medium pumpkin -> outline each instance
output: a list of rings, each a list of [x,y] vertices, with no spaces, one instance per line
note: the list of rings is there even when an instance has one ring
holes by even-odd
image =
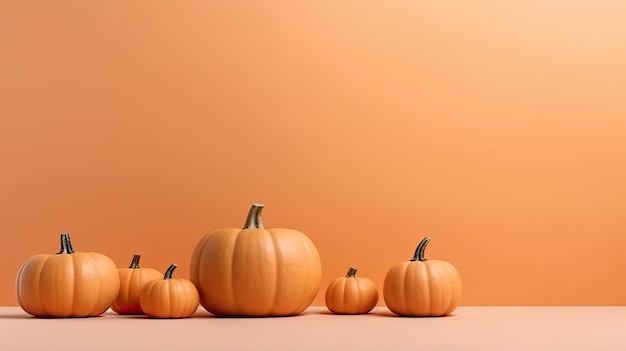
[[[243,229],[231,228],[218,230],[203,237],[196,247],[192,257],[190,268],[190,279],[198,287],[201,305],[212,314],[219,316],[249,316],[253,317],[297,315],[310,305],[318,292],[321,278],[321,264],[318,252],[312,241],[304,234],[296,230],[282,228],[264,229],[261,214],[264,204],[253,204],[250,210]]]
[[[190,317],[197,309],[199,302],[199,296],[196,288],[193,283],[186,279],[180,278],[173,278],[172,275],[177,266],[176,264],[172,264],[165,273],[163,279],[147,282],[142,289],[140,295],[140,304],[142,309],[147,316],[154,318],[183,318]]]
[[[118,272],[120,279],[120,286],[119,293],[111,308],[115,312],[119,314],[143,314],[139,301],[141,289],[148,281],[159,280],[163,277],[163,274],[154,268],[143,268],[139,266],[140,254],[135,254],[128,268],[119,268]]]
[[[394,313],[401,316],[444,316],[452,313],[459,303],[462,291],[461,279],[457,270],[451,263],[441,260],[426,260],[423,253],[430,240],[427,236],[419,244],[411,261],[397,263],[387,272],[384,282],[383,294],[386,305]]]
[[[16,291],[19,304],[24,311],[36,317],[77,317],[96,316],[105,312],[111,305],[118,295],[120,283],[116,265],[110,258],[102,254],[93,252],[77,252],[73,249],[69,234],[64,232],[61,236],[61,250],[56,254],[42,254],[31,257],[20,268],[17,276]]]
[[[356,277],[357,268],[350,267],[345,277],[341,277],[337,278],[330,283],[326,291],[325,298],[325,302],[328,309],[332,312],[338,314],[360,314],[367,313],[373,309],[376,305],[379,297],[377,288],[371,279],[364,277]]]

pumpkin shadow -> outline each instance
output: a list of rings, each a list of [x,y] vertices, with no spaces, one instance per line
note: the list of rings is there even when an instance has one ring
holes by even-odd
[[[294,318],[303,317],[308,315],[304,313],[296,315],[278,316],[220,316],[206,313],[208,314],[198,315],[191,316],[194,318],[209,318],[229,320],[234,320],[238,319],[245,320],[254,320],[275,319],[280,319],[287,318],[291,319]],[[308,314],[313,314],[312,312]]]
[[[381,308],[373,311],[371,313],[377,316],[384,317],[397,317],[399,316],[395,314],[389,310],[385,308]]]
[[[124,316],[120,316],[119,318],[128,319],[149,320],[159,321],[176,320],[183,320],[187,319],[198,318],[198,316],[194,316],[177,318],[163,318],[151,317],[144,315],[128,315]]]
[[[144,315],[121,315],[116,318],[136,319],[149,320],[165,320],[178,319],[182,320],[187,319],[197,319],[206,318],[211,319],[234,320],[257,320],[270,319],[293,318],[302,317],[308,314],[316,314],[314,313],[304,313],[296,315],[282,316],[264,316],[260,317],[254,316],[222,316],[214,315],[208,312],[204,311],[198,311],[189,317],[179,318],[159,318],[151,317]]]
[[[199,308],[192,315],[188,317],[176,318],[164,318],[150,317],[144,314],[113,314],[118,318],[132,319],[155,320],[164,320],[181,319],[181,320],[193,318],[216,318],[215,316]]]
[[[381,307],[379,306],[366,313],[352,314],[338,314],[334,313],[329,310],[323,310],[312,312],[312,314],[324,315],[345,316],[376,316],[395,317],[397,316],[385,307]]]
[[[307,314],[324,315],[334,315],[336,314],[328,310],[321,310],[319,311],[310,312]]]
[[[309,314],[312,314],[319,315],[343,317],[365,316],[371,316],[377,314],[373,312],[372,311],[365,313],[357,313],[353,314],[345,313],[347,314],[338,313],[334,313],[330,311],[317,311]]]
[[[27,314],[19,313],[13,313],[11,314],[7,314],[0,316],[0,319],[12,319],[45,320],[80,320],[85,319],[102,318],[103,315],[94,316],[76,317],[38,317]]]
[[[377,316],[384,317],[400,318],[405,319],[434,319],[451,318],[455,317],[455,314],[451,314],[443,316],[416,316],[398,315],[394,313],[389,310],[379,310],[381,311],[376,311],[371,314],[373,314]]]
[[[45,318],[35,317],[30,315],[24,314],[14,313],[16,314],[7,314],[0,316],[0,319],[45,319],[53,319],[51,318]]]
[[[344,314],[334,313],[329,310],[322,310],[308,313],[308,314],[321,315],[331,316],[344,317],[355,317],[362,316],[360,317],[383,316],[396,316],[396,315],[387,310],[381,309],[375,309],[366,313],[348,314]]]

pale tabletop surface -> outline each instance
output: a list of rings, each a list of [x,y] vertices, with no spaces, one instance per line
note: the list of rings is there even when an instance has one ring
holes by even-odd
[[[151,350],[341,350],[500,350],[504,351],[523,350],[583,350],[587,351],[608,350],[626,350],[626,306],[534,307],[480,307],[460,306],[451,316],[440,318],[415,318],[395,317],[384,307],[377,307],[371,314],[349,316],[331,315],[325,307],[314,306],[298,316],[278,318],[215,318],[200,308],[192,318],[173,320],[149,319],[143,316],[119,316],[109,311],[100,317],[84,318],[48,319],[33,318],[17,307],[0,307],[0,351],[35,350]]]

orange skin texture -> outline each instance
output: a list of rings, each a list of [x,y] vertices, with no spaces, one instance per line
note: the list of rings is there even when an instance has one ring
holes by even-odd
[[[79,317],[96,316],[105,312],[111,305],[118,295],[120,283],[116,265],[110,258],[100,253],[86,252],[76,252],[71,254],[42,254],[31,257],[21,266],[17,276],[16,291],[19,304],[25,312],[37,317]]]
[[[451,314],[459,303],[462,291],[461,280],[459,273],[453,265],[446,261],[440,260],[428,260],[424,261],[410,261],[397,263],[387,272],[384,282],[383,294],[386,305],[393,313],[402,316],[443,316]]]
[[[145,284],[151,281],[159,280],[163,279],[163,274],[157,270],[152,268],[142,268],[119,268],[118,272],[120,279],[120,287],[118,296],[114,303],[112,304],[111,309],[118,314],[144,314],[140,304],[140,293]]]
[[[374,283],[371,279],[364,277],[339,277],[332,281],[327,288],[325,296],[325,302],[328,309],[332,312],[338,314],[362,314],[367,313],[375,307],[379,298],[378,290]]]
[[[268,229],[249,229],[227,228],[212,233],[201,239],[193,254],[190,269],[190,279],[197,286],[200,293],[200,303],[209,312],[218,316],[245,316],[256,317],[297,315],[310,305],[318,292],[321,278],[321,264],[318,252],[312,241],[304,234],[296,230],[280,228]]]
[[[140,294],[140,304],[143,311],[147,316],[154,318],[185,318],[189,317],[197,310],[199,303],[199,296],[196,287],[188,280],[180,278],[162,279],[148,282],[143,287]]]

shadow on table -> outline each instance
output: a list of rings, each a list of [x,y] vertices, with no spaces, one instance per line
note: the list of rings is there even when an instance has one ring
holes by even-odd
[[[305,313],[297,315],[289,316],[266,316],[262,317],[242,316],[217,316],[205,311],[198,311],[190,317],[179,319],[200,319],[204,318],[209,319],[234,320],[255,320],[270,319],[295,318],[302,317],[308,314],[310,315],[315,313]],[[168,320],[168,318],[159,318],[149,317],[145,315],[126,315],[117,317],[120,318],[139,319],[154,320]]]
[[[0,316],[0,320],[5,319],[12,319],[35,320],[53,320],[64,319],[68,320],[77,319],[83,319],[102,318],[103,315],[96,316],[76,317],[36,317],[29,314],[23,313],[14,313],[4,314]]]
[[[436,319],[445,318],[451,318],[456,316],[452,314],[445,316],[426,316],[422,317],[412,316],[400,316],[395,314],[386,308],[382,307],[378,307],[368,313],[364,314],[351,314],[353,315],[348,314],[344,315],[340,314],[334,314],[328,310],[316,311],[309,314],[327,315],[342,316],[348,317],[355,316],[363,316],[384,317],[405,318],[409,319],[418,318],[428,319],[432,318]]]
[[[390,311],[386,309],[382,308],[377,308],[367,313],[359,314],[336,314],[328,310],[323,310],[306,313],[305,314],[325,315],[332,316],[343,316],[347,317],[354,316],[378,316],[391,317],[395,317],[397,316]]]

